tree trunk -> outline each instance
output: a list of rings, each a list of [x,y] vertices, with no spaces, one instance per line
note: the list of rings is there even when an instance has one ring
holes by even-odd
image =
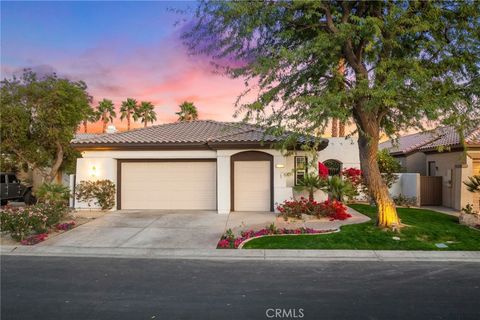
[[[338,137],[338,119],[336,118],[332,118],[332,137]]]
[[[130,115],[128,115],[127,118],[127,129],[129,132],[130,128]]]
[[[345,123],[344,121],[340,121],[339,124],[339,137],[345,137]]]
[[[109,122],[105,122],[104,120],[103,125],[102,132],[105,133],[106,132],[107,124]]]
[[[84,132],[87,133],[87,127],[88,121],[84,120],[83,123],[84,128]]]
[[[378,216],[377,225],[381,227],[390,228],[398,228],[400,225],[400,220],[398,217],[395,205],[390,197],[387,186],[383,180],[377,162],[377,158],[379,135],[379,131],[375,124],[369,123],[367,132],[359,129],[359,140],[358,142],[361,168],[370,194],[377,206]]]
[[[145,129],[147,126],[147,121],[145,120],[144,125]]]
[[[50,169],[49,173],[45,177],[46,182],[51,183],[53,182],[57,175],[63,162],[64,152],[63,147],[58,141],[56,144],[57,151],[56,154],[56,158],[55,158],[51,168]]]

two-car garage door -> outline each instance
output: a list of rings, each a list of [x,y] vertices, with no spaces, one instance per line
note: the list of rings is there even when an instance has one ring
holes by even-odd
[[[185,210],[216,210],[216,161],[160,161],[156,162],[121,162],[121,191],[121,209],[162,209]]]

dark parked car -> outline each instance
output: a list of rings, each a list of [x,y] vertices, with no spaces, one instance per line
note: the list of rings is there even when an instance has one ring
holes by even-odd
[[[21,184],[20,180],[16,177],[15,173],[0,172],[0,196],[1,206],[6,205],[10,201],[23,201],[28,204],[31,204],[35,202],[35,200],[32,194],[32,187]]]

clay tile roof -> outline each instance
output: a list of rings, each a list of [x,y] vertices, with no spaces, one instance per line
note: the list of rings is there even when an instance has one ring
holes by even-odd
[[[391,141],[387,141],[380,144],[380,149],[389,149],[391,154],[406,154],[418,151],[428,151],[437,149],[442,147],[446,147],[450,148],[455,147],[461,147],[460,137],[456,129],[450,126],[441,127],[425,132],[417,133],[401,137],[399,139],[397,144]],[[469,131],[465,136],[465,143],[468,145],[480,145],[480,128]]]
[[[199,120],[188,122],[179,122],[159,125],[122,132],[97,135],[93,137],[83,138],[77,138],[72,141],[72,145],[80,147],[83,145],[95,146],[108,145],[121,145],[150,144],[154,145],[191,144],[205,145],[219,143],[240,143],[244,142],[249,143],[275,142],[281,140],[281,138],[266,134],[262,128],[251,124],[228,122],[220,122],[209,120]],[[301,139],[300,143],[307,139]]]

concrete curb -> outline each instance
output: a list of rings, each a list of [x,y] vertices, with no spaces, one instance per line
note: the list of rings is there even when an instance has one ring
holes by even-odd
[[[480,262],[480,251],[403,251],[349,250],[269,250],[259,249],[239,250],[217,249],[175,249],[141,248],[72,247],[46,246],[0,246],[2,256],[12,255],[19,256],[77,257],[98,257],[152,259],[188,259],[211,260],[261,260],[274,261],[289,260],[312,261],[433,261]]]

